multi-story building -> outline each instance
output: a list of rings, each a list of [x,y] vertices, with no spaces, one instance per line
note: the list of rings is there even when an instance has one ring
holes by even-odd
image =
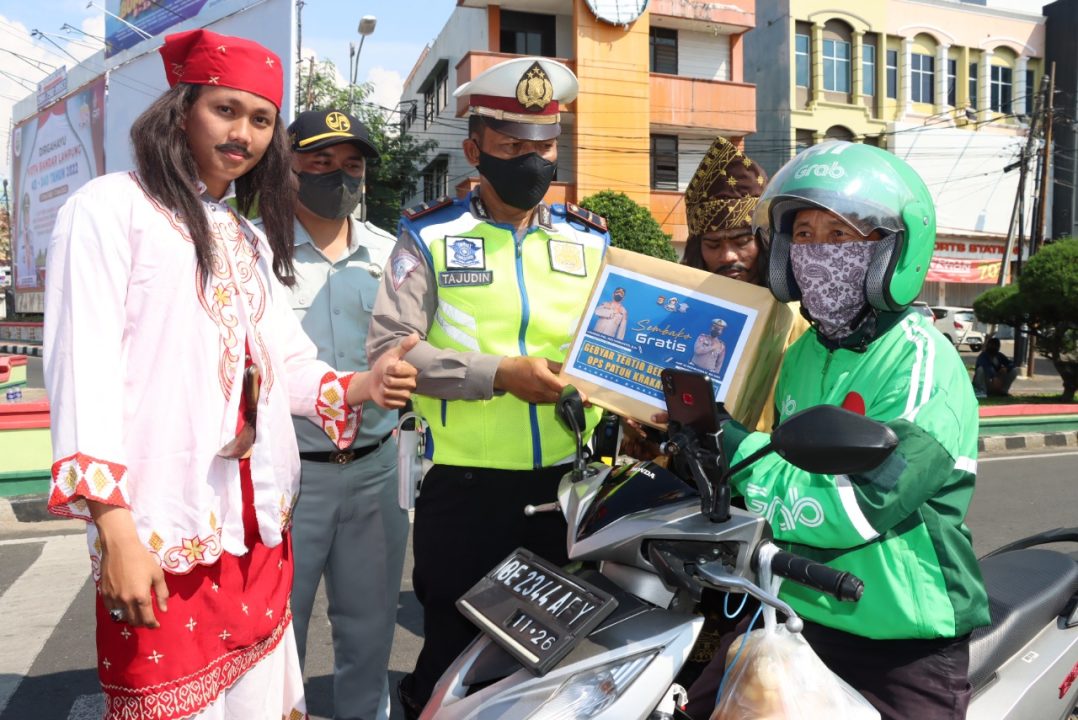
[[[896,153],[919,171],[937,200],[938,250],[923,297],[932,304],[967,305],[996,280],[1017,193],[1019,172],[1008,171],[1021,156],[1044,67],[1044,19],[1034,4],[1017,0],[877,0],[852,7],[829,0],[757,0],[757,27],[745,40],[746,77],[757,85],[757,133],[746,141],[747,152],[772,173],[798,150],[831,138],[873,144]],[[1023,233],[1028,236],[1033,182],[1027,182]]]
[[[577,99],[562,110],[563,133],[559,141],[558,174],[546,198],[550,202],[577,202],[601,190],[622,191],[649,209],[677,243],[685,240],[686,230],[682,194],[698,163],[717,134],[740,144],[756,128],[755,89],[744,82],[743,37],[755,25],[754,0],[729,0],[721,4],[678,0],[650,0],[636,20],[622,27],[600,20],[590,7],[604,4],[582,0],[461,0],[438,37],[424,50],[404,85],[401,102],[402,130],[421,138],[439,142],[426,167],[418,196],[408,202],[464,193],[478,182],[478,174],[464,160],[461,143],[466,136],[465,103],[452,98],[452,90],[497,63],[517,55],[541,55],[559,59],[575,71],[581,84]]]
[[[1078,35],[1078,0],[1057,0],[1043,8],[1046,19],[1046,68],[1055,64],[1055,83],[1053,139],[1052,156],[1053,182],[1050,194],[1051,202],[1051,231],[1048,237],[1078,237],[1078,49],[1074,40]]]

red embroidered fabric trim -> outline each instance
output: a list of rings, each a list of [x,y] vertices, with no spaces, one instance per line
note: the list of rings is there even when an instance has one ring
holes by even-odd
[[[83,499],[87,499],[130,509],[127,487],[127,466],[79,453],[75,453],[53,463],[48,510],[55,515],[82,519],[88,521],[93,520]]]
[[[327,436],[342,450],[349,448],[355,439],[362,419],[362,407],[352,409],[345,401],[348,388],[356,373],[340,374],[329,372],[323,377],[316,402],[316,411],[321,421],[322,427]]]
[[[203,710],[240,679],[246,672],[277,647],[291,621],[290,611],[280,622],[269,637],[254,645],[227,654],[217,659],[203,670],[179,679],[135,691],[129,688],[101,683],[106,699],[106,720],[142,720],[149,718],[168,720],[188,717]]]

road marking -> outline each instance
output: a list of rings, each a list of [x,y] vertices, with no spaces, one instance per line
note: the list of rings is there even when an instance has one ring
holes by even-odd
[[[57,538],[62,538],[76,536],[85,538],[86,534],[83,530],[75,533],[71,533],[54,535],[41,535],[29,537],[0,540],[0,546],[8,546],[39,543],[44,543]]]
[[[0,617],[6,620],[0,624],[0,714],[5,709],[10,699],[85,582],[91,570],[83,534],[46,538],[40,557],[0,597]],[[65,578],[66,582],[57,582],[57,578]]]
[[[981,457],[977,459],[979,463],[1014,460],[1060,457],[1078,456],[1078,451],[1070,451],[1068,452],[1042,453],[1028,454],[1014,454],[1002,456],[988,457]]]
[[[100,720],[104,715],[105,709],[104,696],[102,692],[96,694],[79,696],[73,704],[69,712],[67,720]]]

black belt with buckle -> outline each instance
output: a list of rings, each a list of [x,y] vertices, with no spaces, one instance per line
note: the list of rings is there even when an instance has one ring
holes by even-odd
[[[299,452],[300,459],[315,462],[328,463],[344,465],[364,457],[377,450],[392,436],[392,432],[385,435],[373,444],[357,448],[324,452]]]

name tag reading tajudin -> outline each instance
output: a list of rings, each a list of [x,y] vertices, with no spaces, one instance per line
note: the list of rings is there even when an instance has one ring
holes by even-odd
[[[618,602],[607,593],[521,548],[515,551],[456,602],[458,609],[484,632],[536,675],[543,675],[553,667],[583,638],[614,610]]]

